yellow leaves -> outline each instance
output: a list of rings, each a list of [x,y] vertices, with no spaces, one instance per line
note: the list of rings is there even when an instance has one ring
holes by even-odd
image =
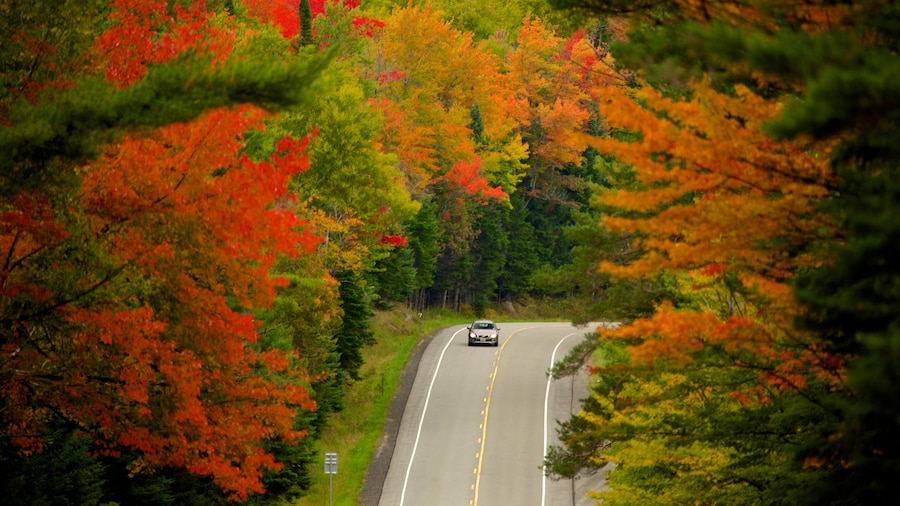
[[[129,478],[133,478],[143,473],[150,473],[154,471],[154,466],[147,462],[146,460],[139,456],[128,462],[126,469],[127,469]],[[135,438],[135,442],[139,442],[143,440]]]
[[[515,187],[525,176],[527,165],[524,161],[529,157],[529,146],[522,141],[521,135],[511,135],[505,142],[500,143],[499,149],[487,151],[482,154],[484,176],[488,181],[495,182],[506,189]]]
[[[426,7],[409,6],[395,8],[387,19],[379,44],[378,74],[393,73],[399,78],[383,83],[381,93],[386,93],[391,100],[402,101],[415,92],[445,108],[461,103],[467,107],[471,105],[473,94],[485,93],[482,98],[486,100],[495,76],[497,64],[496,58],[482,46],[475,45],[472,33],[457,31],[449,22],[442,20],[442,13]],[[483,82],[486,89],[478,90]]]
[[[439,70],[435,64],[437,55],[448,50],[452,41],[460,35],[449,23],[440,20],[440,14],[414,6],[410,6],[406,8],[396,7],[386,21],[381,40],[381,46],[388,61],[403,71],[405,84],[416,81],[424,81],[429,72]]]
[[[612,473],[634,473],[638,476],[643,475],[644,480],[638,478],[634,481],[616,480],[615,486],[595,495],[603,505],[663,505],[702,504],[696,500],[712,487],[716,488],[716,495],[727,496],[726,489],[749,487],[746,483],[718,482],[721,478],[730,475],[729,470],[741,456],[737,450],[704,442],[693,442],[689,444],[675,446],[659,438],[641,437],[612,445],[610,458],[620,466]],[[630,485],[645,480],[655,474],[660,474],[657,479],[666,484],[651,492],[646,487]]]
[[[365,232],[368,228],[364,222],[354,216],[352,209],[342,209],[335,213],[330,213],[312,206],[307,201],[300,213],[309,223],[310,230],[323,239],[319,247],[319,255],[327,266],[333,270],[361,270],[365,260],[369,253],[369,248],[372,244],[362,240],[359,235]]]

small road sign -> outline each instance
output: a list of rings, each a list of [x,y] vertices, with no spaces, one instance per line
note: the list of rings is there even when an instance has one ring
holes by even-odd
[[[333,505],[333,475],[337,474],[338,454],[335,452],[325,452],[325,474],[329,474],[329,505]]]
[[[325,474],[337,474],[338,457],[338,453],[326,452],[325,455]]]

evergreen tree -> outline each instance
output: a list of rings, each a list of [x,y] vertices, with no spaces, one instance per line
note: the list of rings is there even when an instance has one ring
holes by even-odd
[[[502,274],[502,269],[506,263],[509,244],[509,238],[505,226],[508,219],[508,208],[503,204],[490,204],[479,209],[477,222],[481,229],[473,242],[472,253],[472,277],[470,283],[472,295],[472,305],[477,317],[484,316],[487,305],[491,300],[496,298],[499,280]]]
[[[835,348],[851,358],[846,391],[841,395],[832,395],[829,403],[840,415],[841,423],[831,428],[833,436],[810,442],[803,453],[817,462],[829,462],[836,457],[851,464],[832,466],[834,473],[810,498],[810,504],[845,504],[844,497],[856,504],[888,504],[894,496],[893,479],[900,474],[900,443],[895,436],[900,426],[900,409],[896,401],[900,396],[900,315],[896,310],[900,305],[900,266],[895,259],[900,258],[900,180],[895,172],[900,160],[879,147],[858,152],[857,165],[844,166],[841,198],[832,204],[833,213],[843,218],[846,236],[843,243],[833,245],[835,263],[803,274],[797,281],[797,297],[810,308],[810,313],[799,323],[829,337]]]
[[[59,92],[53,100],[30,104],[24,102],[16,103],[6,114],[11,126],[0,129],[0,151],[8,154],[0,162],[0,195],[10,195],[21,189],[50,184],[70,173],[49,168],[59,168],[53,160],[61,159],[79,162],[98,154],[104,140],[110,140],[121,130],[161,126],[177,122],[186,122],[213,108],[248,102],[271,108],[288,107],[302,102],[309,97],[311,83],[328,61],[321,58],[308,59],[283,66],[262,59],[241,61],[237,59],[209,70],[208,62],[199,58],[175,64],[152,66],[142,80],[123,89],[99,77],[81,79]]]
[[[303,47],[309,46],[314,44],[314,40],[312,30],[312,13],[309,0],[300,0],[298,8],[300,23],[300,31],[298,35],[298,41],[300,46]]]
[[[318,457],[318,449],[316,445],[320,435],[319,431],[314,429],[316,418],[323,418],[331,411],[326,407],[324,412],[305,412],[299,413],[295,422],[295,428],[299,430],[310,430],[309,435],[296,445],[290,445],[277,441],[271,442],[268,449],[283,466],[278,472],[271,471],[266,472],[262,480],[266,490],[264,495],[252,496],[249,503],[262,505],[271,504],[274,500],[289,501],[304,496],[312,484],[312,478],[311,474]]]
[[[481,146],[487,144],[489,140],[485,136],[483,119],[481,113],[480,108],[477,102],[475,102],[470,110],[470,120],[469,127],[472,132],[471,136],[477,145]]]
[[[472,273],[472,257],[467,243],[463,247],[451,248],[445,247],[438,257],[435,279],[432,292],[432,296],[436,298],[433,302],[443,308],[448,307],[455,311],[460,311],[463,304],[470,303],[470,283],[473,278]]]
[[[506,263],[499,281],[500,297],[528,294],[533,287],[532,277],[540,265],[534,228],[527,220],[527,213],[524,207],[524,202],[518,193],[514,193],[510,197],[511,208],[508,213],[507,229],[508,233],[508,244],[506,259]]]
[[[526,204],[527,216],[526,220],[534,230],[535,251],[541,264],[558,267],[571,263],[571,250],[573,245],[564,233],[565,228],[572,224],[571,213],[573,209],[550,201],[533,199]]]
[[[425,291],[433,285],[439,249],[438,244],[439,235],[435,204],[429,202],[422,205],[415,217],[407,226],[409,248],[413,257],[413,265],[415,269],[415,291],[410,302],[411,309],[422,310],[426,306]]]
[[[4,499],[4,504],[11,506],[50,506],[71,504],[88,506],[101,504],[104,494],[104,468],[100,462],[88,456],[92,444],[89,438],[76,439],[66,430],[57,430],[52,436],[47,438],[47,444],[43,452],[26,458],[10,445],[5,438],[0,439],[0,494]]]
[[[135,455],[125,454],[116,459],[104,459],[106,488],[104,500],[109,503],[149,506],[161,505],[166,506],[213,506],[227,501],[225,497],[209,478],[190,474],[183,469],[169,467],[158,469],[151,473],[134,473]]]
[[[402,246],[394,249],[388,253],[386,257],[377,261],[371,276],[377,289],[378,297],[376,304],[379,309],[388,309],[392,302],[405,301],[415,291],[417,272],[414,263],[414,256],[412,250],[407,246]]]
[[[340,284],[340,305],[343,310],[343,316],[336,337],[337,351],[340,357],[340,366],[351,379],[359,380],[359,370],[363,363],[362,348],[367,345],[374,343],[374,335],[370,326],[370,319],[373,314],[370,308],[364,284],[361,276],[351,271],[344,271],[334,275]]]

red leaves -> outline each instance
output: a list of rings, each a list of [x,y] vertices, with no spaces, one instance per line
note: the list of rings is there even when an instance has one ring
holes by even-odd
[[[392,70],[381,74],[377,77],[377,83],[381,86],[391,82],[396,82],[402,80],[405,76],[405,74],[396,70]]]
[[[278,256],[295,257],[314,249],[317,239],[302,228],[286,185],[291,177],[308,168],[307,139],[283,138],[271,160],[258,163],[237,155],[243,146],[243,132],[260,124],[261,114],[245,107],[211,112],[194,121],[123,138],[96,161],[78,169],[83,184],[67,198],[56,202],[38,193],[19,193],[0,206],[0,245],[3,261],[0,280],[0,316],[11,321],[10,339],[3,345],[4,371],[18,371],[0,382],[4,400],[3,419],[6,433],[37,434],[52,412],[62,413],[97,439],[100,453],[112,455],[125,448],[141,451],[141,467],[178,465],[210,476],[236,499],[261,490],[261,471],[278,466],[259,444],[263,438],[293,439],[302,436],[292,430],[294,410],[315,407],[304,388],[306,377],[291,367],[288,355],[280,351],[257,352],[257,324],[247,309],[265,307],[273,301],[279,281],[269,278],[269,270]],[[39,449],[40,439],[20,438],[14,443],[26,449]]]
[[[717,262],[713,262],[702,269],[701,273],[706,276],[716,276],[721,275],[724,271],[722,264]]]
[[[475,196],[486,201],[492,199],[497,200],[501,200],[507,196],[505,192],[499,187],[490,187],[487,181],[480,174],[482,163],[481,159],[477,157],[472,162],[460,161],[455,163],[442,179],[461,189],[466,195]]]
[[[287,182],[309,168],[307,138],[282,138],[272,158],[257,162],[243,155],[246,131],[263,127],[263,113],[248,106],[209,111],[192,122],[133,132],[116,131],[116,143],[106,146],[99,158],[72,167],[57,159],[42,168],[62,174],[40,189],[13,193],[0,202],[0,320],[2,324],[0,391],[1,432],[25,452],[39,450],[46,423],[61,418],[97,442],[96,454],[113,456],[127,450],[139,453],[132,471],[175,465],[209,476],[236,500],[261,491],[260,473],[279,466],[264,449],[264,440],[292,441],[305,435],[292,429],[297,410],[316,407],[303,386],[310,383],[291,352],[263,349],[253,311],[270,305],[283,281],[269,277],[276,259],[298,257],[313,250],[318,241],[299,218]],[[203,2],[114,0],[108,10],[108,29],[95,39],[85,62],[49,60],[74,72],[102,72],[121,88],[141,80],[150,66],[184,58],[197,58],[212,65],[232,55],[233,34],[226,23],[211,23]],[[18,33],[18,46],[47,54],[55,49]],[[27,95],[38,89],[30,84],[17,89]],[[42,83],[59,85],[42,74]]]
[[[393,247],[401,247],[409,245],[406,237],[398,235],[384,235],[379,239],[379,244],[381,245]]]
[[[304,137],[298,140],[286,136],[276,143],[276,153],[270,157],[270,161],[278,166],[279,170],[283,171],[284,175],[291,177],[307,170],[310,168],[309,160],[305,153],[309,143],[309,137]],[[314,137],[317,133],[315,130],[309,135]]]
[[[210,56],[215,61],[223,61],[231,53],[231,39],[226,33],[211,27],[208,22],[209,15],[202,2],[192,2],[187,8],[181,3],[171,3],[164,0],[146,0],[139,2],[124,0],[114,0],[109,18],[111,25],[96,41],[95,49],[106,61],[106,75],[108,80],[125,86],[138,80],[145,74],[147,65],[171,61],[175,57],[189,50],[197,54]]]
[[[249,0],[246,4],[250,14],[265,22],[271,23],[278,27],[283,37],[287,39],[293,39],[299,34],[300,24],[298,4],[297,0],[284,0],[272,2],[265,0]],[[362,17],[354,17],[352,22],[361,36],[371,37],[383,28],[384,23],[374,19]],[[325,15],[325,1],[334,2],[339,0],[310,0],[310,8],[313,19],[321,15]],[[360,6],[360,0],[343,0],[342,4],[349,12]]]
[[[221,486],[243,499],[249,490],[259,492],[260,467],[276,468],[274,460],[257,447],[247,454],[247,444],[273,434],[292,439],[290,405],[313,407],[307,393],[299,386],[275,388],[264,376],[253,373],[258,368],[298,379],[282,352],[255,353],[248,345],[257,339],[254,317],[237,313],[225,303],[230,295],[243,307],[266,307],[273,299],[276,282],[267,275],[277,255],[295,256],[314,247],[315,238],[299,230],[300,222],[292,212],[286,184],[293,175],[307,169],[307,139],[282,139],[270,161],[258,163],[235,157],[241,134],[258,120],[247,108],[233,111],[215,111],[192,123],[161,130],[151,137],[125,139],[111,156],[104,157],[85,177],[85,190],[98,227],[105,227],[109,219],[124,219],[109,240],[110,252],[130,261],[154,286],[165,287],[167,311],[155,317],[156,341],[147,332],[117,336],[120,355],[133,365],[118,372],[125,384],[117,397],[137,413],[165,424],[167,436],[156,434],[149,449],[142,444],[143,458],[149,465],[183,464],[194,472],[211,474]],[[128,445],[131,419],[117,420],[126,438],[109,442]],[[108,315],[90,321],[102,337],[100,320],[116,321]],[[162,394],[168,399],[165,408],[152,406]],[[231,399],[229,407],[218,405],[222,399]],[[106,429],[115,435],[115,426]]]
[[[585,29],[577,29],[565,42],[561,52],[556,58],[560,60],[568,60],[572,58],[573,50],[576,44],[584,40],[585,34]]]
[[[57,247],[69,238],[69,234],[63,225],[57,221],[52,203],[42,194],[36,191],[24,191],[10,197],[7,202],[0,204],[0,299],[12,300],[22,298],[38,303],[49,303],[54,296],[51,290],[18,273],[30,259],[44,251]]]
[[[353,26],[357,29],[357,33],[361,36],[370,38],[381,31],[385,26],[384,22],[376,19],[363,17],[354,17],[352,21]]]
[[[49,247],[68,238],[68,234],[62,226],[55,221],[54,210],[51,203],[43,194],[36,192],[23,191],[11,197],[6,204],[0,207],[0,233],[3,237],[2,248],[8,263],[14,259],[16,252],[10,249],[29,249]],[[9,238],[10,235],[16,235],[15,239]]]

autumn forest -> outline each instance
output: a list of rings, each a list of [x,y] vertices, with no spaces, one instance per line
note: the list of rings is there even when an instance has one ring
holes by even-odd
[[[274,504],[303,497],[309,486],[316,439],[359,374],[375,311],[445,311],[467,318],[493,315],[503,305],[555,307],[564,321],[621,321],[619,327],[597,331],[554,368],[557,376],[587,370],[592,380],[580,413],[558,427],[562,442],[546,455],[546,473],[556,479],[608,471],[606,486],[589,494],[604,505],[761,504],[891,505],[900,464],[900,233],[900,152],[900,3],[889,0],[275,0],[5,0],[0,6],[0,490],[7,504]]]

